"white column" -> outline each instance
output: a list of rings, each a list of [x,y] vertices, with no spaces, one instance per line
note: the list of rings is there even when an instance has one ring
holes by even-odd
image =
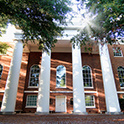
[[[103,47],[100,43],[99,45],[99,49],[100,55],[101,64],[102,72],[104,87],[105,93],[106,104],[107,110],[107,114],[120,114],[120,109],[117,93],[115,83],[113,72],[110,59],[108,48],[107,44],[104,44]]]
[[[23,43],[20,41],[16,41],[15,46],[13,53],[13,54],[11,62],[8,76],[7,80],[4,94],[2,103],[1,112],[4,114],[10,114],[8,113],[12,114],[15,110],[16,97],[17,93],[18,83],[20,71],[22,57],[23,49]]]
[[[78,113],[87,114],[86,112],[85,101],[84,88],[83,79],[82,68],[81,53],[80,46],[77,46],[75,43],[75,49],[72,44],[72,60],[73,76],[73,109],[74,113]]]
[[[37,105],[36,114],[42,114],[49,113],[49,102],[50,86],[50,71],[51,55],[51,50],[49,53],[45,51],[43,51],[42,56],[41,69],[40,76],[39,85],[38,96]]]

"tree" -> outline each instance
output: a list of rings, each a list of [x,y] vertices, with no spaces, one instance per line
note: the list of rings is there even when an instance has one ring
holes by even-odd
[[[8,44],[0,42],[0,54],[6,54],[7,50],[10,46]]]
[[[18,27],[23,31],[23,42],[26,42],[26,44],[29,40],[35,42],[37,39],[39,46],[40,49],[44,48],[45,49],[53,47],[55,42],[57,42],[56,38],[59,34],[60,36],[63,29],[59,26],[65,24],[66,24],[66,14],[71,11],[71,10],[68,5],[71,3],[70,0],[1,0],[0,3],[0,27],[5,27],[8,22],[13,24]]]
[[[107,42],[111,44],[117,42],[121,40],[123,43],[124,41],[124,0],[81,0],[80,6],[79,8],[81,12],[81,8],[82,10],[85,3],[87,11],[84,13],[82,13],[83,23],[86,23],[86,25],[82,30],[81,29],[79,34],[72,38],[71,42],[80,42],[81,46],[84,45],[89,44],[90,47],[87,49],[91,50],[92,49],[92,45],[95,43],[101,42],[103,44]],[[88,16],[90,17],[86,18],[87,14],[89,14]],[[76,0],[78,1],[80,0]]]

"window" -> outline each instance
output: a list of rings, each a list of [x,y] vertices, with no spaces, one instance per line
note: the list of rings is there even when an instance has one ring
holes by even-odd
[[[37,95],[28,95],[27,98],[26,106],[31,107],[36,107],[37,101]]]
[[[88,66],[83,66],[83,71],[82,69],[83,73],[83,77],[84,87],[89,87],[87,88],[92,87],[93,87],[92,84],[91,72],[91,68]]]
[[[1,79],[3,68],[3,67],[0,63],[0,79]]]
[[[50,105],[54,104],[53,103],[53,99],[51,97],[50,99]]]
[[[73,98],[71,98],[70,101],[70,105],[73,105]]]
[[[65,83],[66,78],[65,80],[66,74],[66,69],[63,65],[59,65],[57,68],[56,75],[56,87],[61,87],[59,88],[64,87],[66,86]]]
[[[39,82],[39,77],[40,69],[38,65],[33,65],[30,70],[30,77],[29,82],[29,86],[38,86]]]
[[[118,70],[118,74],[120,85],[121,88],[124,88],[124,67],[120,66],[119,66],[117,70]]]
[[[0,101],[0,108],[2,105],[2,101]]]
[[[122,56],[122,52],[120,48],[121,47],[114,47],[113,50],[114,56],[117,57]]]
[[[87,108],[94,107],[95,107],[95,105],[94,96],[92,95],[86,95],[85,98],[85,103]]]

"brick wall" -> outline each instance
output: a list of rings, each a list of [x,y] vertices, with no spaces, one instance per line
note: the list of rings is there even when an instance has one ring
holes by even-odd
[[[30,69],[32,65],[38,64],[39,66],[40,67],[41,67],[41,63],[42,53],[40,52],[30,52],[28,60],[28,65],[26,71],[26,75],[25,86],[25,90],[32,90],[30,91],[34,90],[38,90],[38,88],[28,88],[29,84],[29,79]]]
[[[51,58],[51,73],[50,86],[50,90],[53,91],[62,91],[62,90],[66,91],[70,91],[74,90],[72,88],[72,54],[70,53],[52,53]],[[66,70],[66,88],[56,88],[56,70],[57,66],[58,66],[61,65],[65,66]]]
[[[18,88],[16,102],[16,110],[22,110],[23,98],[24,90],[25,80],[27,67],[28,61],[28,53],[23,53],[21,66],[20,73]],[[7,79],[9,70],[12,57],[13,54],[14,44],[12,43],[10,44],[11,48],[9,48],[6,54],[7,55],[2,55],[0,58],[0,63],[3,67],[2,78],[1,76],[0,85],[0,90],[5,90],[6,81]],[[0,96],[0,101],[2,101],[3,95],[3,93],[1,93]]]
[[[23,53],[23,55],[22,59],[20,72],[19,81],[17,94],[16,103],[16,110],[22,110],[23,103],[24,89],[26,77],[27,66],[28,64],[28,59],[29,53]]]
[[[50,91],[73,91],[72,73],[72,53],[52,53],[51,56],[51,69],[50,86]],[[101,68],[100,63],[100,58],[98,54],[94,55],[90,54],[84,54],[83,52],[82,57],[82,64],[84,65],[88,65],[90,66],[92,70],[93,84],[93,88],[91,89],[85,89],[85,91],[95,91],[98,93],[87,93],[90,95],[94,95],[95,97],[95,108],[88,108],[87,111],[89,113],[97,113],[101,111],[105,111],[106,109],[105,101],[105,97],[103,85]],[[34,64],[41,64],[41,53],[33,52],[31,52],[29,56],[29,61],[27,69],[26,81],[25,88],[26,91],[36,91],[39,89],[35,88],[28,88],[28,86],[30,67]],[[56,88],[56,69],[58,65],[62,65],[65,66],[66,70],[66,88]],[[55,93],[50,93],[50,98],[52,101],[52,103],[50,105],[50,110],[54,112],[55,112],[55,100],[56,96],[58,96],[63,95],[67,97],[67,112],[69,113],[73,111],[73,105],[70,105],[70,99],[73,98],[73,93],[57,93],[53,92]],[[34,108],[25,108],[26,102],[26,98],[29,93],[25,93],[24,99],[23,110],[26,112],[34,112],[37,110]]]
[[[109,45],[108,47],[109,49],[110,57],[112,65],[113,72],[114,74],[115,80],[117,91],[124,91],[124,89],[121,89],[120,86],[118,75],[117,69],[119,66],[123,66],[124,68],[124,57],[114,57],[113,50],[112,49],[114,45]],[[119,45],[120,49],[121,48],[123,56],[124,54],[124,45]]]
[[[91,89],[85,89],[85,91],[98,91],[96,92],[98,93],[94,94],[96,99],[95,98],[96,102],[96,106],[97,110],[95,108],[94,110],[98,112],[102,111],[106,111],[106,108],[105,97],[103,83],[102,78],[102,74],[100,62],[100,56],[98,54],[94,54],[82,53],[82,66],[87,65],[91,67],[92,71],[93,84],[93,88]],[[89,111],[93,111],[91,110],[89,109]]]
[[[72,53],[52,53],[51,56],[51,68],[50,87],[50,91],[73,91],[72,72]],[[98,54],[91,54],[83,53],[81,54],[82,58],[82,66],[87,65],[91,67],[92,71],[93,84],[93,88],[89,89],[85,89],[85,91],[94,91],[98,93],[87,93],[87,95],[94,95],[95,97],[95,104],[96,108],[89,109],[88,107],[87,112],[90,113],[94,113],[102,111],[106,111],[105,97],[103,83],[102,79],[102,75],[100,63],[100,58]],[[26,112],[34,112],[37,110],[34,108],[25,108],[26,102],[26,98],[28,94],[26,92],[24,96],[24,90],[29,91],[36,91],[39,89],[37,88],[30,88],[28,87],[29,79],[30,67],[35,64],[41,65],[41,61],[42,53],[40,52],[32,52],[30,53],[23,53],[19,81],[18,90],[16,102],[16,110],[22,110]],[[10,44],[11,46],[6,55],[4,55],[0,56],[0,63],[3,67],[3,71],[2,76],[0,82],[0,89],[2,92],[5,88],[5,86],[9,70],[11,60],[13,52],[14,44]],[[124,68],[124,57],[114,57],[113,51],[112,48],[114,46],[108,45],[110,56],[111,61],[116,85],[117,91],[124,91],[124,89],[121,89],[120,86],[117,70],[118,66],[123,66]],[[66,88],[56,88],[56,69],[58,65],[64,65],[66,69]],[[50,110],[55,111],[55,97],[61,95],[65,95],[67,98],[67,112],[70,113],[73,109],[73,105],[70,105],[70,100],[73,96],[73,93],[50,93],[50,98],[52,99],[52,103],[50,105]],[[118,46],[122,49],[123,56],[124,54],[124,46],[122,45]],[[119,98],[123,98],[124,94],[120,93],[119,95],[118,93]],[[1,91],[0,96],[0,101],[2,101],[3,94]]]

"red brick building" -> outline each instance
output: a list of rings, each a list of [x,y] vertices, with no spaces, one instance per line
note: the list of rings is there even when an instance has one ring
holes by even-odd
[[[119,114],[121,111],[118,98],[124,98],[124,56],[123,45],[117,46],[121,49],[118,51],[116,51],[113,46],[105,45],[102,48],[99,44],[90,54],[85,52],[83,48],[80,49],[78,46],[72,47],[69,38],[60,38],[53,49],[47,53],[48,52],[38,50],[38,46],[36,44],[30,43],[24,48],[22,47],[23,45],[20,40],[21,34],[16,33],[16,38],[17,42],[8,43],[12,46],[5,55],[0,55],[0,91],[1,113],[12,113],[15,111],[28,112],[32,112],[37,114],[44,113],[55,112],[76,113],[85,113],[83,114],[92,113],[101,113],[103,112]]]

